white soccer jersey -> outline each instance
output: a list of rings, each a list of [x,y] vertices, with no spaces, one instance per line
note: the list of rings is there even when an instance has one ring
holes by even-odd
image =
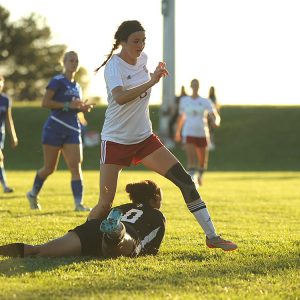
[[[138,59],[136,65],[130,65],[123,60],[117,55],[113,55],[105,67],[104,74],[108,97],[108,105],[105,116],[105,119],[101,135],[102,140],[106,140],[123,144],[135,144],[141,142],[147,138],[152,134],[152,126],[149,115],[149,101],[151,89],[137,98],[123,105],[119,105],[112,97],[112,90],[117,87],[120,86],[127,90],[138,86],[150,80],[150,75],[146,67],[147,59],[146,54],[142,53]]]
[[[209,137],[209,131],[207,121],[207,115],[213,112],[214,108],[212,102],[208,99],[200,97],[196,98],[195,99],[189,96],[181,97],[179,109],[179,113],[185,115],[185,121],[182,130],[182,136],[187,137],[185,136],[202,137]]]

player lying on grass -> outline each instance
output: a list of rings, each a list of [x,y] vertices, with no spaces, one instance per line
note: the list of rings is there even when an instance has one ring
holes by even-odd
[[[98,219],[91,220],[71,230],[63,236],[41,245],[30,245],[22,243],[16,243],[0,246],[0,255],[15,257],[25,257],[29,256],[48,257],[83,256],[112,257],[125,256],[134,257],[142,255],[155,255],[158,251],[164,236],[166,219],[159,209],[161,208],[162,194],[161,190],[152,180],[146,180],[140,182],[127,184],[126,190],[132,202],[113,208],[106,219],[102,220]]]

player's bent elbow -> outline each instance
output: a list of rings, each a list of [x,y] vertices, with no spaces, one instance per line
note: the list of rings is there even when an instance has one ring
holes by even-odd
[[[115,101],[116,102],[120,105],[124,105],[126,103],[125,99],[121,96],[114,96],[113,98]]]

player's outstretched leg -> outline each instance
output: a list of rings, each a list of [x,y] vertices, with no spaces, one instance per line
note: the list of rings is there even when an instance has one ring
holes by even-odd
[[[4,256],[15,257],[24,257],[24,244],[22,243],[11,243],[13,244],[9,244],[1,246],[0,247],[0,255]]]
[[[219,248],[225,251],[231,251],[237,249],[237,245],[230,241],[224,240],[217,234],[206,205],[199,194],[191,177],[184,169],[180,163],[176,163],[166,174],[165,177],[172,181],[175,185],[179,187],[183,195],[185,201],[189,210],[193,214],[205,233],[207,238],[207,246],[211,248]]]

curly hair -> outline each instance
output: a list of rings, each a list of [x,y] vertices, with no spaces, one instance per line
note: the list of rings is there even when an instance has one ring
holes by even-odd
[[[140,182],[134,183],[130,183],[126,185],[126,191],[129,195],[129,197],[133,203],[138,204],[149,204],[151,200],[156,200],[159,196],[160,198],[160,189],[156,183],[151,180],[145,180]]]

